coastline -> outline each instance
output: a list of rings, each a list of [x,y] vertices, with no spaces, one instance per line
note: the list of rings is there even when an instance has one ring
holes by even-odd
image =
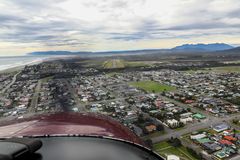
[[[46,60],[42,59],[41,60],[37,60],[30,62],[25,63],[20,65],[12,66],[8,67],[10,68],[3,69],[1,70],[0,68],[0,74],[9,73],[15,72],[20,70],[24,68],[25,66],[30,65],[34,65],[39,64],[45,61],[48,61],[45,59]]]
[[[29,66],[38,64],[49,61],[53,61],[59,59],[64,59],[76,57],[77,56],[72,56],[69,55],[65,56],[52,56],[36,57],[36,59],[28,62],[26,62],[22,64],[14,64],[11,66],[12,65],[8,65],[10,66],[2,69],[1,70],[1,65],[0,68],[0,74],[9,73],[15,72],[20,70],[24,68],[24,67],[28,65]],[[0,58],[1,60],[1,56]]]
[[[22,66],[14,67],[12,67],[7,69],[1,70],[0,69],[0,74],[9,73],[15,72],[19,71],[25,67],[25,65]]]

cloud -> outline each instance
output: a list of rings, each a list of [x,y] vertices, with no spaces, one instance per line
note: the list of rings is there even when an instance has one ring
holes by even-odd
[[[162,43],[164,40],[169,43],[168,46],[175,45],[176,41],[189,41],[208,40],[213,37],[222,37],[221,42],[227,39],[226,43],[231,43],[236,44],[240,39],[239,29],[240,25],[240,0],[204,0],[200,1],[196,0],[173,0],[169,1],[161,0],[105,0],[101,1],[97,0],[46,0],[42,1],[22,0],[13,0],[9,1],[0,1],[0,20],[1,24],[0,29],[0,47],[7,43],[16,46],[24,46],[28,45],[31,49],[38,45],[38,49],[47,49],[63,47],[67,50],[80,50],[84,49],[91,50],[114,50],[120,46],[124,49],[128,49],[129,45],[136,47],[140,46],[152,47],[151,42],[157,46],[157,40],[160,46],[167,43]],[[12,45],[8,45],[3,48],[10,47]]]

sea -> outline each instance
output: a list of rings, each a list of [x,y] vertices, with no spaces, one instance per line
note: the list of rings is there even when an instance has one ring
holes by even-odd
[[[9,56],[7,57],[0,57],[0,71],[1,71],[12,68],[28,65],[40,63],[47,60],[51,58],[52,57],[46,56]]]

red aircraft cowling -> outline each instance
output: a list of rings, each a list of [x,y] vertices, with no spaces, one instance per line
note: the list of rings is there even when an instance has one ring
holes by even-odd
[[[7,122],[7,124],[0,126],[0,138],[8,137],[31,136],[56,135],[75,135],[96,136],[103,136],[120,139],[132,142],[137,144],[144,145],[143,141],[129,129],[118,122],[109,117],[102,115],[90,113],[82,113],[64,112],[59,113],[49,114],[35,116],[28,118],[20,120]]]

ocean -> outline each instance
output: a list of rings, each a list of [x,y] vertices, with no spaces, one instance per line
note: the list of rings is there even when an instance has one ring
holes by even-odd
[[[43,61],[48,59],[50,57],[42,56],[10,56],[12,57],[8,56],[10,57],[0,57],[0,71],[11,68],[27,65],[38,63],[44,62]]]

